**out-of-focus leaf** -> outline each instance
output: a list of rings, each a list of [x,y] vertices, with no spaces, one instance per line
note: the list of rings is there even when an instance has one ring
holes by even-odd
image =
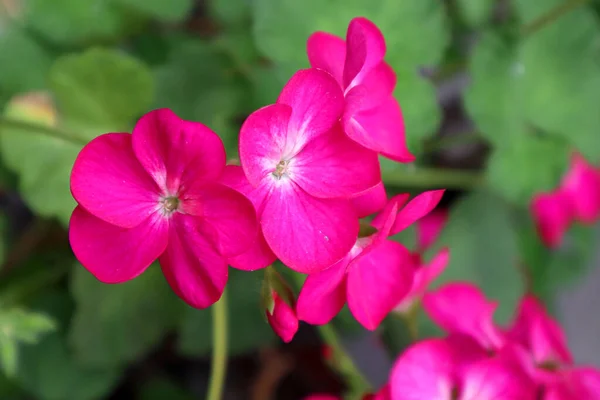
[[[34,93],[15,98],[8,106],[4,115],[18,124],[6,124],[0,127],[0,152],[7,167],[19,175],[19,187],[22,195],[35,212],[48,217],[57,217],[66,225],[75,204],[69,190],[69,176],[74,161],[83,144],[102,133],[130,131],[135,118],[146,110],[153,99],[153,83],[149,71],[140,63],[126,55],[111,50],[93,49],[80,54],[68,55],[58,60],[51,70],[50,83],[54,97],[57,101],[56,106],[47,94]]]
[[[325,31],[344,37],[349,21],[356,16],[363,16],[370,19],[379,26],[386,38],[388,51],[386,59],[398,73],[398,88],[395,94],[400,103],[407,106],[414,98],[418,99],[418,105],[408,109],[406,115],[406,129],[413,151],[419,150],[415,144],[421,139],[434,132],[439,123],[439,112],[429,114],[425,112],[436,108],[436,100],[432,90],[426,82],[415,83],[422,79],[418,68],[422,66],[435,66],[441,59],[449,40],[444,5],[436,0],[407,1],[385,0],[381,1],[361,0],[314,0],[299,2],[292,0],[256,0],[254,8],[254,35],[258,46],[264,55],[281,64],[291,65],[291,70],[308,66],[305,47],[307,38],[315,31]]]
[[[162,274],[158,265],[153,265],[135,280],[117,285],[108,285],[101,283],[82,267],[76,268],[71,284],[71,290],[76,303],[76,311],[73,317],[69,334],[69,340],[76,358],[81,365],[92,367],[107,367],[125,365],[141,356],[157,345],[179,320],[183,309],[183,302],[172,292]]]
[[[193,400],[194,398],[191,394],[186,392],[183,388],[171,380],[165,378],[161,379],[154,379],[148,382],[142,387],[139,400],[163,400],[167,399],[172,400]]]
[[[471,26],[476,27],[484,25],[490,16],[496,2],[495,0],[458,0],[457,5],[461,15],[465,22]]]
[[[37,399],[46,400],[89,400],[101,398],[111,389],[122,372],[115,369],[95,369],[82,367],[76,363],[70,353],[63,335],[65,326],[61,326],[59,330],[44,336],[37,344],[21,346],[19,366],[16,377],[20,384]],[[52,316],[70,312],[72,307],[68,297],[65,293],[53,292],[39,296],[33,308]]]
[[[207,0],[208,8],[211,15],[217,19],[229,25],[238,25],[245,22],[250,19],[251,9],[251,2],[254,0]]]
[[[171,0],[167,1],[163,0],[115,0],[120,4],[130,8],[144,15],[166,21],[171,22],[175,22],[185,17],[189,12],[193,5],[193,0]]]
[[[495,150],[488,163],[488,183],[493,190],[510,200],[521,205],[528,205],[535,193],[553,190],[559,183],[560,179],[567,169],[570,153],[568,145],[560,140],[553,138],[541,137],[529,134],[512,138],[509,142]]]
[[[276,338],[267,322],[260,304],[260,293],[263,275],[260,271],[251,273],[230,269],[226,295],[227,295],[229,326],[229,354],[233,355],[248,352],[254,350],[260,346],[269,345]],[[191,356],[206,356],[212,347],[212,334],[211,330],[212,322],[210,309],[200,310],[189,308],[180,328],[179,349],[183,354]]]

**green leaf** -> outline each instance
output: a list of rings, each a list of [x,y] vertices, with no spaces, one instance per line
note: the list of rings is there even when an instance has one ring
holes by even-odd
[[[497,197],[485,192],[475,192],[462,199],[451,209],[449,221],[439,238],[437,247],[448,247],[450,251],[450,263],[440,278],[436,282],[436,286],[453,281],[469,281],[478,285],[490,299],[499,300],[499,306],[495,315],[500,322],[506,321],[511,315],[524,290],[523,280],[517,268],[519,259],[516,229],[511,219],[511,209]]]
[[[12,377],[16,374],[18,358],[17,353],[17,341],[4,335],[0,336],[0,337],[0,364],[2,369],[7,376]]]
[[[157,345],[177,323],[182,313],[183,303],[171,290],[163,276],[158,265],[153,265],[135,280],[117,285],[108,285],[101,283],[81,266],[75,270],[71,284],[71,290],[77,306],[70,328],[69,340],[77,360],[83,365],[91,367],[108,367],[124,365],[135,360]]]
[[[250,19],[251,9],[251,0],[207,0],[208,8],[211,15],[217,19],[229,25],[238,25],[247,21]]]
[[[496,2],[495,0],[458,0],[457,3],[458,8],[463,19],[467,24],[474,27],[478,27],[484,25],[490,17]]]
[[[263,274],[259,271],[250,273],[233,269],[230,269],[229,280],[227,287],[228,295],[229,340],[228,351],[229,356],[248,352],[269,344],[275,340],[275,336],[267,322],[264,311],[261,307],[260,300],[260,294]],[[180,328],[179,349],[184,355],[193,356],[206,356],[212,347],[212,322],[210,309],[200,310],[189,308]]]
[[[562,176],[568,168],[570,151],[567,145],[561,141],[529,134],[511,139],[508,143],[494,151],[488,162],[488,182],[491,188],[509,200],[525,206],[529,204],[533,195],[543,191],[550,191],[558,185]]]
[[[444,5],[436,0],[408,1],[385,0],[376,2],[369,0],[311,0],[303,2],[292,0],[256,0],[254,8],[255,23],[254,34],[259,49],[268,57],[292,70],[308,66],[305,47],[307,38],[315,31],[325,31],[343,37],[351,19],[357,16],[363,16],[373,21],[381,30],[386,38],[388,51],[386,59],[398,74],[398,87],[395,94],[403,107],[407,107],[406,118],[406,132],[413,151],[418,150],[419,141],[435,131],[440,121],[436,100],[431,86],[423,80],[419,72],[420,66],[434,66],[439,63],[449,42],[449,36]],[[437,110],[432,114],[426,113],[431,110]],[[417,99],[415,106],[409,104]]]
[[[194,398],[191,394],[186,392],[183,388],[171,380],[164,378],[149,380],[141,390],[139,400],[163,400],[167,399],[172,400],[193,400]]]
[[[190,11],[193,5],[193,0],[171,0],[167,1],[163,0],[116,0],[117,2],[142,14],[151,17],[171,22],[175,22],[184,18]]]
[[[50,73],[50,83],[57,105],[45,94],[33,94],[16,98],[8,105],[5,116],[14,122],[0,124],[0,152],[8,168],[19,175],[19,188],[27,203],[39,214],[50,217],[57,217],[66,225],[75,204],[69,190],[69,177],[73,163],[83,144],[100,134],[130,130],[135,118],[145,111],[153,99],[153,83],[149,71],[140,63],[128,56],[114,51],[99,49],[92,49],[80,54],[69,55],[57,60]]]

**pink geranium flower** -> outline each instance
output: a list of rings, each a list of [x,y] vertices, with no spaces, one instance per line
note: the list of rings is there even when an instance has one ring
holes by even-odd
[[[378,159],[376,154],[348,139],[344,134],[338,121],[344,108],[343,94],[339,86],[328,72],[315,69],[298,71],[285,86],[276,104],[264,107],[250,115],[241,128],[239,147],[241,165],[249,182],[255,189],[254,200],[266,242],[280,260],[294,270],[305,273],[320,271],[338,261],[352,248],[359,230],[358,217],[349,199],[370,189],[381,181]]]
[[[390,376],[391,400],[528,400],[536,400],[535,386],[526,374],[517,366],[497,358],[490,358],[483,349],[468,337],[456,336],[443,339],[430,339],[419,342],[408,348],[396,361]]]
[[[287,301],[278,294],[276,290],[271,290],[272,302],[272,308],[266,310],[267,319],[273,330],[284,342],[288,343],[292,340],[299,328],[299,322],[295,310],[295,305],[293,302],[293,296],[289,296]]]
[[[374,330],[388,313],[395,307],[406,294],[411,287],[413,268],[411,255],[405,247],[398,243],[387,239],[387,237],[398,233],[432,210],[440,200],[444,191],[439,190],[424,193],[416,197],[403,208],[398,210],[408,200],[408,195],[400,195],[392,198],[384,210],[373,220],[372,225],[378,231],[372,234],[358,239],[353,247],[344,258],[326,270],[308,276],[298,298],[297,311],[299,319],[317,325],[326,324],[339,312],[346,302],[355,318],[367,329]]]
[[[203,124],[181,120],[170,110],[163,109],[149,112],[139,120],[132,133],[110,133],[97,137],[85,146],[76,159],[71,176],[71,191],[78,204],[71,217],[69,235],[71,246],[78,260],[99,280],[106,283],[119,283],[135,278],[157,259],[167,280],[175,292],[190,305],[199,308],[208,307],[220,298],[228,278],[226,257],[243,253],[255,240],[257,228],[255,212],[250,201],[239,193],[217,182],[225,165],[225,150],[219,137]]]
[[[580,367],[567,370],[562,373],[559,379],[547,385],[543,390],[543,400],[600,400],[600,370],[588,367]]]
[[[346,134],[353,140],[367,148],[398,162],[411,162],[415,159],[406,146],[403,120],[400,108],[392,93],[396,84],[396,77],[394,71],[384,60],[386,50],[385,39],[374,23],[362,17],[353,19],[348,26],[346,41],[329,33],[317,32],[310,36],[307,43],[308,58],[312,66],[329,72],[344,91],[345,104],[342,122]]]

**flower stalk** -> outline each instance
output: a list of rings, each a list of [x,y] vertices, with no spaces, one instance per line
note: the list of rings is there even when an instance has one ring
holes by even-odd
[[[206,400],[221,400],[223,392],[226,374],[227,364],[228,321],[227,312],[227,300],[226,296],[227,292],[225,291],[219,300],[212,306],[213,332],[213,347],[212,354],[211,373]]]

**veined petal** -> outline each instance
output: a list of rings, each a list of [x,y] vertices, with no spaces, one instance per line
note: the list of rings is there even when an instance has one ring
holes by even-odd
[[[347,138],[339,125],[335,128],[308,143],[293,160],[290,166],[290,178],[312,196],[321,198],[350,197],[367,191],[381,181],[381,174],[377,154],[359,145]]]
[[[221,297],[228,278],[228,270],[226,262],[213,246],[208,237],[199,229],[200,224],[197,217],[190,216],[174,213],[171,219],[169,239],[169,243],[164,253],[159,259],[164,275],[175,293],[188,304],[193,307],[201,309],[206,308],[215,303]]]
[[[350,199],[353,206],[357,213],[359,218],[362,218],[373,214],[383,209],[387,202],[387,195],[386,190],[382,182],[379,182],[376,186],[361,194]]]
[[[343,129],[351,139],[364,146],[394,161],[405,163],[414,161],[415,157],[410,153],[406,143],[404,123],[400,108],[396,100],[391,95],[377,107],[361,110],[362,105],[360,97],[354,96],[348,98],[348,106],[342,118]]]
[[[358,219],[348,200],[336,199],[321,199],[311,196],[291,181],[280,180],[273,189],[265,204],[261,217],[261,223],[266,240],[273,251],[283,263],[298,272],[307,273],[314,273],[322,270],[332,265],[346,255],[356,241],[359,229]]]
[[[297,300],[297,314],[299,319],[314,325],[323,325],[329,323],[340,311],[346,302],[346,269],[351,259],[352,258],[348,255],[341,260],[323,271],[312,274],[307,277],[301,290]]]
[[[134,228],[122,228],[108,223],[94,216],[78,205],[74,211],[71,218],[69,228],[69,238],[72,249],[76,257],[88,271],[92,273],[97,279],[105,283],[121,283],[132,279],[139,275],[164,252],[168,241],[168,221],[158,214],[154,214],[148,217]]]
[[[227,165],[224,170],[219,180],[219,182],[241,193],[250,200],[259,214],[262,212],[262,206],[266,197],[269,192],[265,186],[267,185],[259,185],[257,188],[251,185],[244,173],[242,167],[233,165]]]
[[[288,126],[293,109],[284,104],[274,104],[262,108],[250,114],[241,127],[239,141],[239,152],[241,165],[248,180],[254,187],[258,186],[264,177],[274,172],[279,162],[284,159],[286,149],[304,146],[304,142],[299,142],[297,137],[288,134]]]
[[[349,25],[346,37],[346,57],[343,77],[344,87],[347,88],[360,82],[368,72],[382,61],[386,50],[385,40],[381,32],[374,23],[363,17],[353,18]]]
[[[71,192],[78,203],[95,216],[111,224],[126,228],[132,228],[144,221],[157,210],[160,196],[160,190],[135,157],[132,147],[132,136],[126,133],[108,133],[94,139],[83,148],[75,161],[71,175]]]
[[[132,133],[133,141],[133,149],[138,160],[161,188],[171,194],[177,194],[179,187],[202,182],[210,182],[215,180],[220,176],[225,164],[225,150],[222,142],[218,135],[201,123],[183,120],[169,109],[158,109],[145,114],[137,123]]]
[[[241,254],[236,256],[230,257],[228,259],[229,264],[234,268],[247,271],[252,271],[264,268],[274,263],[277,258],[269,246],[265,239],[260,227],[255,241],[248,250]]]
[[[408,292],[411,286],[413,277],[413,270],[410,253],[403,245],[387,240],[381,242],[368,247],[351,262],[348,269],[348,285],[347,289],[348,305],[355,318],[367,329],[374,330],[386,316],[400,301]]]
[[[340,118],[345,104],[342,90],[332,75],[322,70],[312,68],[298,71],[288,82],[284,87],[277,101],[278,104],[286,104],[292,108],[292,113],[290,118],[288,130],[295,143],[293,147],[288,145],[286,155],[293,156],[301,147],[305,143],[329,131]]]
[[[396,84],[396,75],[392,68],[386,62],[381,62],[365,75],[360,84],[354,85],[351,89],[346,92],[346,113],[354,115],[362,111],[366,111],[380,106],[391,98]]]
[[[342,86],[343,72],[346,54],[346,42],[341,38],[332,34],[324,32],[316,32],[311,35],[307,42],[307,52],[309,61],[312,67],[324,70],[331,74],[336,80],[340,86]]]
[[[571,223],[572,219],[571,207],[567,198],[562,192],[558,191],[553,193],[542,193],[535,196],[532,201],[531,206],[531,212],[536,225],[537,231],[545,245],[552,248],[560,246],[563,238]]]

